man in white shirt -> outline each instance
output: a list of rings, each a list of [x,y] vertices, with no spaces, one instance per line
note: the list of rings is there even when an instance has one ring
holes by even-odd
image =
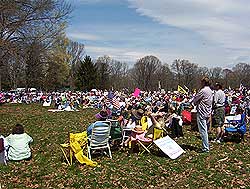
[[[220,83],[216,83],[215,86],[216,91],[214,95],[213,104],[213,108],[214,112],[213,117],[213,127],[217,128],[216,129],[216,138],[214,142],[220,143],[222,138],[224,134],[224,126],[223,128],[225,117],[225,106],[224,108],[225,102],[225,94],[222,90],[222,86]]]

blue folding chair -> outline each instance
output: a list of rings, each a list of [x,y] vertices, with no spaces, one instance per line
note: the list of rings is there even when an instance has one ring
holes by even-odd
[[[241,114],[241,119],[239,120],[228,120],[229,127],[225,127],[225,134],[231,134],[229,133],[236,134],[240,134],[240,135],[244,142],[244,134],[245,134],[247,129],[246,126],[246,121],[245,117],[246,118],[245,114]]]

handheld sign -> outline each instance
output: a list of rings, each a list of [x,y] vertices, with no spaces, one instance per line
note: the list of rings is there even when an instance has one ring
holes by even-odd
[[[138,88],[136,88],[133,94],[135,97],[138,97],[140,93],[140,89]]]

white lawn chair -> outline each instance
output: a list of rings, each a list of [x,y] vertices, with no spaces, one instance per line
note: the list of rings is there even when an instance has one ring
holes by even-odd
[[[88,147],[88,154],[90,160],[91,158],[91,150],[102,149],[108,148],[110,158],[112,159],[112,156],[109,144],[110,135],[111,123],[108,121],[99,121],[95,122],[93,127],[91,136],[88,138],[89,142]]]
[[[125,144],[123,143],[130,137],[133,127],[134,129],[136,125],[134,121],[133,123],[129,124],[128,124],[124,127],[122,129],[122,144],[121,145]]]
[[[130,137],[132,130],[132,128],[122,128],[122,146],[126,140]]]

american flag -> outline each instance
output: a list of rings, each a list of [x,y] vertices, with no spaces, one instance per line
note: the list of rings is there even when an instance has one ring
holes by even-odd
[[[106,102],[107,106],[108,104],[112,104],[114,107],[114,108],[118,110],[119,108],[120,110],[120,105],[119,100],[114,94],[111,90],[108,95],[108,98]]]

